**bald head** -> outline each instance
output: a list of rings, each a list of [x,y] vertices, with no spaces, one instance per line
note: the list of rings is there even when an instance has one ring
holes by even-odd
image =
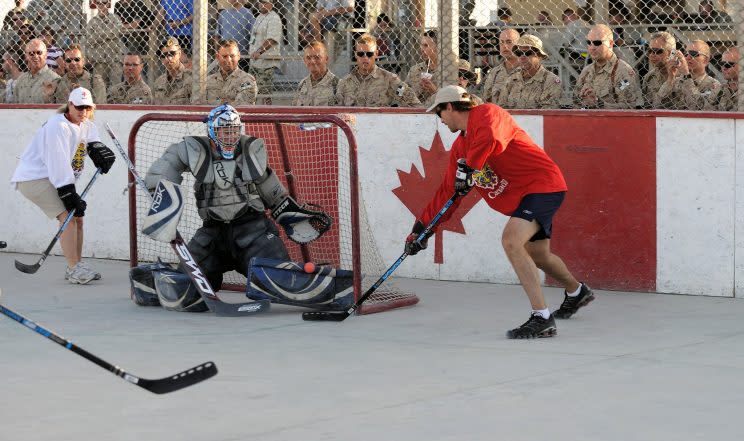
[[[519,33],[514,29],[510,28],[502,31],[499,36],[499,51],[500,55],[506,59],[515,61],[518,59],[514,55],[512,51],[513,48],[520,36]]]

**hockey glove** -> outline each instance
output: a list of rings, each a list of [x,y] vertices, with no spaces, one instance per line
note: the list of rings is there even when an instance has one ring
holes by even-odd
[[[106,174],[112,166],[115,160],[115,156],[111,149],[110,149],[104,144],[100,142],[91,142],[87,144],[87,151],[89,156],[97,168],[101,168],[101,173]]]
[[[69,184],[56,189],[58,194],[63,203],[66,210],[69,211],[75,210],[74,217],[83,217],[87,204],[78,194],[75,189],[75,184]]]
[[[466,165],[464,157],[463,158],[458,159],[458,165],[456,173],[455,186],[455,192],[460,196],[464,196],[468,194],[474,184],[472,176],[474,169]]]
[[[318,238],[330,228],[332,224],[332,220],[328,215],[321,211],[319,206],[311,204],[305,204],[300,207],[292,197],[288,196],[272,210],[272,216],[275,220],[285,231],[288,237],[293,241],[302,244],[308,243]]]
[[[425,229],[424,225],[419,221],[417,220],[414,225],[412,231],[406,239],[405,248],[405,252],[409,255],[415,255],[420,251],[427,248],[428,244],[428,239],[432,234],[431,230],[420,242],[417,239]]]

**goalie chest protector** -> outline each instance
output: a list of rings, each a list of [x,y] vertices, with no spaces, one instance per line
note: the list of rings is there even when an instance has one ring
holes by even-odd
[[[196,181],[194,186],[196,203],[200,217],[205,220],[210,219],[226,222],[239,217],[250,211],[261,213],[266,209],[255,184],[267,171],[267,156],[263,140],[242,135],[237,147],[235,159],[231,160],[222,160],[213,153],[207,137],[185,137],[184,143],[188,152],[189,167]]]

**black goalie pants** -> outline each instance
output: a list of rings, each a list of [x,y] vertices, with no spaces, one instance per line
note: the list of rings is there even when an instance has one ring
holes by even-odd
[[[251,218],[242,218],[229,224],[211,221],[207,221],[194,235],[188,245],[189,249],[204,272],[213,288],[217,291],[221,287],[224,273],[234,270],[246,276],[251,257],[262,257],[289,260],[289,255],[280,237],[276,227],[269,219],[262,215]]]

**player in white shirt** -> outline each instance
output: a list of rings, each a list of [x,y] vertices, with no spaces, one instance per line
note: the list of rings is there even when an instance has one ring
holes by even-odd
[[[80,197],[75,188],[75,182],[83,171],[85,155],[89,156],[96,167],[101,168],[101,173],[107,173],[113,164],[115,159],[113,152],[101,142],[96,126],[91,120],[95,107],[89,90],[79,87],[70,92],[68,102],[38,130],[22,155],[10,183],[21,192],[21,194],[39,207],[51,219],[56,218],[61,224],[70,210],[75,209],[74,217],[59,239],[67,262],[65,277],[72,284],[85,284],[93,280],[100,279],[101,275],[81,260],[83,241],[83,220],[86,204]]]

